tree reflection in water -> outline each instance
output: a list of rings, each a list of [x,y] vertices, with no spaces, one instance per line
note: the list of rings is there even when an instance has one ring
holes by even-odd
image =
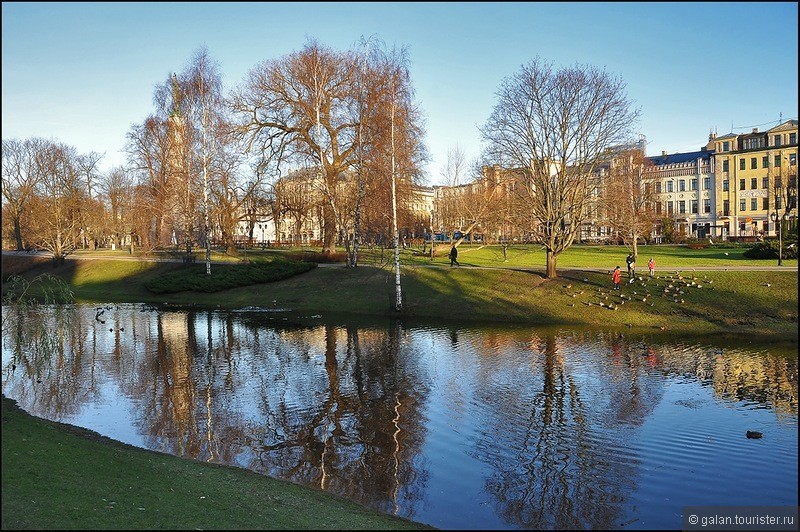
[[[104,324],[95,319],[95,307],[78,305],[67,317],[62,308],[23,313],[4,307],[3,344],[3,392],[36,416],[84,425],[114,438],[159,451],[231,465],[328,490],[378,509],[438,525],[548,529],[617,528],[630,511],[630,498],[643,487],[642,462],[650,452],[636,445],[641,426],[665,400],[666,383],[681,377],[711,388],[721,400],[753,401],[787,419],[796,436],[797,358],[704,345],[656,344],[614,333],[551,332],[535,329],[407,328],[397,320],[371,326],[328,323],[296,327],[270,313],[158,310],[136,305],[107,306]],[[46,327],[54,343],[46,350],[37,347],[35,331]],[[482,486],[482,493],[460,492],[467,486]]]

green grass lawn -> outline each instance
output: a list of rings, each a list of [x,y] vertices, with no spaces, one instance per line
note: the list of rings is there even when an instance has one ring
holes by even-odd
[[[648,258],[654,257],[658,269],[697,266],[717,267],[734,266],[777,266],[777,260],[749,259],[743,256],[748,246],[725,243],[713,245],[703,249],[693,249],[680,245],[639,245],[637,269],[645,271]],[[464,265],[488,267],[523,268],[545,268],[545,252],[542,246],[533,244],[514,244],[507,247],[505,257],[502,246],[497,244],[486,245],[466,242],[459,245],[459,262]],[[617,265],[625,269],[625,258],[630,251],[628,247],[612,245],[589,245],[575,244],[558,257],[558,266],[566,268],[612,268]],[[213,250],[211,260],[217,263],[238,263],[261,258],[319,252],[319,248],[304,247],[296,248],[273,247],[264,249],[238,250],[236,256]],[[449,265],[449,243],[436,243],[435,256],[431,261],[429,244],[422,253],[422,247],[414,246],[401,250],[401,265]],[[359,263],[371,265],[392,263],[393,259],[393,249],[361,246],[359,250]],[[74,256],[92,256],[128,258],[132,256],[125,251],[100,250],[95,252],[77,251]],[[174,250],[132,255],[140,258],[181,259],[183,254]],[[205,252],[201,250],[194,253],[196,263],[204,262]],[[783,259],[783,265],[797,267],[798,259]]]
[[[637,269],[645,272],[647,261],[651,257],[655,259],[657,269],[670,269],[694,266],[751,266],[778,265],[776,260],[749,259],[743,256],[746,247],[726,246],[714,246],[703,249],[691,249],[685,246],[667,245],[649,245],[638,247]],[[496,245],[460,244],[458,260],[463,265],[494,267],[544,268],[546,259],[545,251],[541,246],[529,244],[512,245],[507,248],[504,258],[502,246]],[[558,256],[557,266],[568,268],[603,268],[612,269],[618,264],[625,270],[625,260],[630,250],[624,246],[586,245],[574,245]],[[436,245],[436,257],[433,261],[414,250],[404,249],[403,258],[406,263],[433,263],[450,265],[447,255],[450,245]],[[786,266],[798,266],[797,258],[783,261]]]
[[[421,530],[429,527],[372,510],[326,492],[270,478],[245,469],[212,464],[136,448],[101,436],[94,432],[33,417],[20,410],[12,400],[2,397],[2,530],[35,530],[75,529],[80,530],[143,530],[150,529],[241,530]]]
[[[460,264],[484,268],[450,268],[448,259],[436,257],[433,263],[411,249],[404,250],[401,270],[402,316],[409,318],[504,322],[582,327],[631,328],[689,334],[725,333],[797,338],[797,302],[798,277],[796,263],[779,271],[724,271],[739,265],[758,266],[765,262],[741,258],[742,249],[718,250],[690,250],[677,246],[647,246],[658,263],[655,279],[648,278],[644,265],[636,269],[643,278],[615,293],[610,292],[610,270],[624,259],[626,248],[610,246],[573,247],[560,258],[559,278],[550,280],[543,278],[544,253],[535,246],[510,247],[503,263],[501,247],[465,246],[460,253]],[[70,285],[78,302],[138,302],[206,307],[236,308],[251,306],[287,309],[296,314],[348,314],[366,316],[395,316],[394,270],[388,253],[364,249],[360,268],[322,267],[275,282],[260,283],[209,293],[190,291],[156,295],[145,287],[151,282],[188,271],[182,263],[171,263],[98,259],[70,261],[54,270],[45,264],[28,272],[53,271]],[[214,265],[211,274],[231,267]],[[695,268],[713,266],[717,271],[695,270]],[[259,257],[284,252],[271,249]]]

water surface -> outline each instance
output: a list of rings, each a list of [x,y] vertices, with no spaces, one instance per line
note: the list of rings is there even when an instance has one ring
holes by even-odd
[[[160,310],[148,305],[41,307],[29,314],[3,306],[3,393],[37,416],[85,427],[128,444],[205,461],[227,464],[334,492],[369,506],[446,529],[680,529],[682,507],[704,505],[797,506],[797,348],[761,347],[744,344],[649,339],[614,333],[514,328],[405,325],[396,321],[354,324],[315,322],[297,326],[280,313],[250,309],[237,312]],[[762,432],[763,439],[747,439],[747,430]]]

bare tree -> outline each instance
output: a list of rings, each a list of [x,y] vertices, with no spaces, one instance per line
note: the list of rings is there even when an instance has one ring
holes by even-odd
[[[207,48],[203,47],[196,51],[182,78],[182,85],[185,92],[185,115],[190,123],[183,127],[197,132],[194,136],[200,146],[191,146],[197,152],[190,157],[199,159],[202,188],[202,232],[205,249],[206,274],[211,275],[211,248],[210,225],[211,209],[210,200],[212,184],[212,168],[216,154],[219,150],[218,145],[223,138],[222,133],[224,125],[222,87],[222,79],[218,64],[209,57]]]
[[[116,166],[103,175],[99,187],[109,209],[108,227],[111,240],[115,248],[120,246],[125,235],[130,233],[132,222],[130,218],[129,206],[131,202],[133,191],[133,183],[131,177],[123,166]]]
[[[556,70],[550,65],[537,58],[522,67],[517,73],[503,81],[497,93],[498,101],[488,121],[481,129],[482,138],[487,142],[487,158],[502,167],[518,170],[521,174],[520,199],[534,223],[531,229],[532,237],[546,249],[546,278],[557,278],[557,256],[572,245],[584,215],[590,176],[607,148],[625,143],[631,138],[631,128],[638,115],[625,95],[625,85],[620,79],[594,67],[577,65]]]
[[[501,207],[499,200],[501,185],[500,175],[475,165],[471,169],[472,175],[467,174],[470,170],[466,162],[465,157],[459,146],[449,151],[447,163],[441,174],[449,186],[441,191],[438,206],[441,210],[440,217],[446,228],[457,228],[462,235],[453,243],[456,247],[477,229],[481,228],[485,222],[496,214]]]
[[[36,171],[40,176],[34,195],[31,200],[31,232],[37,245],[51,252],[55,263],[63,262],[64,258],[75,249],[79,240],[82,200],[86,197],[77,163],[78,155],[74,148],[55,142],[47,142],[37,151],[35,163],[38,167]]]
[[[101,234],[104,223],[104,214],[102,204],[96,201],[94,190],[96,181],[100,178],[98,164],[102,159],[103,155],[93,151],[87,154],[78,155],[75,162],[77,170],[85,182],[86,200],[89,204],[82,211],[81,227],[82,246],[94,250]]]
[[[638,240],[652,231],[653,226],[658,219],[654,209],[654,197],[652,187],[647,177],[648,169],[654,165],[640,149],[627,149],[610,155],[606,174],[603,179],[599,213],[602,222],[612,228],[614,234],[622,238],[623,242],[631,248],[634,258],[638,257]]]
[[[391,79],[383,70],[382,51],[374,48],[358,51],[337,52],[310,40],[302,50],[277,60],[263,62],[251,70],[246,83],[231,94],[231,107],[239,118],[235,131],[246,141],[248,151],[259,154],[263,164],[279,168],[288,163],[300,168],[318,168],[322,176],[316,183],[325,200],[322,218],[323,252],[333,252],[340,229],[349,216],[359,214],[359,234],[363,219],[361,210],[350,211],[342,207],[344,200],[338,196],[341,181],[349,170],[362,178],[361,186],[365,196],[369,194],[370,180],[378,180],[387,173],[390,138],[389,111],[385,97]],[[403,128],[395,132],[403,137],[403,150],[398,173],[405,178],[419,173],[419,150],[415,153],[410,152],[408,139],[417,138],[417,147],[421,146],[421,128],[417,127],[418,113],[415,109],[405,109]],[[347,227],[356,228],[355,223],[346,221]],[[407,100],[397,100],[398,104],[407,105]]]
[[[138,173],[138,179],[140,184],[139,191],[147,201],[143,203],[144,210],[139,216],[148,215],[152,220],[145,233],[140,235],[148,247],[155,247],[169,245],[176,234],[179,214],[180,194],[176,177],[172,169],[171,161],[175,158],[172,129],[167,116],[168,110],[163,108],[146,118],[142,124],[134,125],[128,134],[127,152],[129,161],[134,172]],[[155,100],[163,106],[170,105],[163,101],[161,92],[157,89]]]
[[[26,248],[27,238],[24,238],[23,231],[30,200],[41,177],[40,171],[41,167],[36,162],[36,156],[47,142],[39,137],[22,140],[11,139],[2,141],[2,182],[3,218],[12,220],[14,239],[17,251]]]
[[[338,53],[311,40],[302,50],[280,59],[263,62],[251,70],[245,84],[233,93],[230,101],[231,107],[240,119],[236,131],[247,143],[247,148],[260,154],[265,164],[272,164],[279,167],[285,162],[292,162],[301,167],[318,167],[322,173],[322,184],[329,194],[324,211],[323,252],[333,252],[335,244],[335,199],[332,194],[339,176],[356,162],[356,140],[358,124],[352,120],[352,97],[359,92],[355,84],[356,59],[352,53]]]

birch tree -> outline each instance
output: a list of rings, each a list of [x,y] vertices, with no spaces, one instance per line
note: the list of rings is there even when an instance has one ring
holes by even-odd
[[[497,102],[487,122],[480,130],[486,145],[486,158],[502,167],[515,169],[521,173],[520,199],[532,220],[531,237],[546,250],[546,275],[548,279],[557,278],[557,257],[571,246],[584,217],[591,176],[606,149],[629,142],[632,136],[632,126],[639,115],[625,95],[625,84],[621,79],[595,67],[578,65],[556,69],[550,64],[538,58],[522,66],[518,72],[502,81],[497,93]]]
[[[186,129],[199,130],[195,137],[200,145],[193,147],[198,153],[202,187],[202,210],[203,220],[202,230],[205,252],[206,275],[211,275],[211,233],[210,229],[211,207],[211,172],[214,161],[218,143],[222,137],[222,79],[218,64],[211,59],[206,48],[202,47],[196,51],[183,77],[183,83],[186,93],[186,112],[191,123]]]

